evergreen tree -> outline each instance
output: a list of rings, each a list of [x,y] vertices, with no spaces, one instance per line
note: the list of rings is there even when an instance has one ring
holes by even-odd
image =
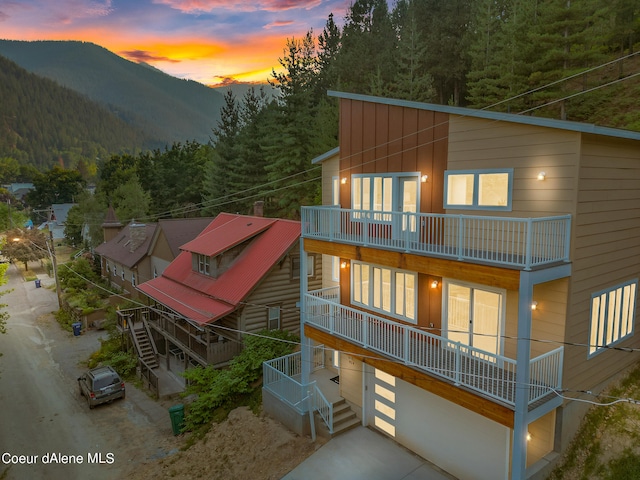
[[[397,15],[400,10],[396,10],[395,18],[399,20],[396,26],[399,39],[398,51],[395,60],[397,74],[386,89],[389,92],[385,95],[395,98],[424,102],[434,102],[436,94],[431,76],[426,70],[423,60],[427,55],[427,46],[420,34],[415,16],[408,12],[403,16]],[[403,4],[398,4],[398,9]]]
[[[270,83],[281,91],[280,103],[274,111],[273,129],[264,146],[267,176],[270,181],[278,181],[275,187],[278,191],[272,196],[269,206],[276,215],[291,218],[299,218],[299,205],[309,205],[316,198],[319,183],[315,177],[309,173],[310,161],[318,152],[314,151],[314,121],[317,105],[314,101],[314,94],[317,70],[317,60],[312,32],[308,32],[302,40],[288,39],[285,56],[278,60],[284,71],[280,73],[273,71]]]
[[[221,117],[213,131],[212,142],[215,150],[212,154],[210,160],[204,167],[203,193],[202,198],[206,205],[205,210],[206,214],[216,214],[222,211],[234,211],[236,207],[235,203],[235,193],[232,183],[238,180],[235,168],[237,157],[237,139],[240,132],[240,108],[233,92],[229,89],[224,96],[225,103],[221,110]]]
[[[391,21],[386,0],[356,0],[348,10],[342,32],[340,53],[337,57],[337,63],[339,71],[340,89],[356,93],[370,94],[373,84],[387,84],[391,82],[395,74],[393,57],[395,53],[397,40]]]

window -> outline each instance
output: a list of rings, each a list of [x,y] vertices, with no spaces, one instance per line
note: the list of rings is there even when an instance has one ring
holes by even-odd
[[[409,322],[416,323],[416,298],[417,274],[390,268],[356,262],[352,262],[352,290],[351,297],[352,303],[361,305],[373,310],[379,311]]]
[[[114,277],[117,276],[117,265],[114,265],[113,271],[113,275]]]
[[[211,258],[205,255],[199,254],[197,254],[197,258],[198,272],[205,275],[209,275],[210,273],[210,264]]]
[[[332,270],[332,276],[331,280],[335,282],[339,282],[340,280],[340,257],[334,256],[332,256],[331,259],[332,263],[332,267],[331,272]]]
[[[125,275],[124,266],[121,271],[121,278],[124,282],[125,278]]]
[[[291,256],[291,271],[292,279],[300,279],[300,271],[301,267],[300,262],[300,257],[296,255],[297,256]],[[315,274],[315,256],[311,255],[307,255],[307,277],[313,277]]]
[[[593,294],[591,300],[589,356],[595,355],[610,346],[632,335],[633,331],[638,278],[606,290]]]
[[[445,189],[444,194],[445,208],[458,208],[492,210],[511,210],[513,169],[498,170],[460,171],[445,171]]]
[[[132,273],[131,278],[131,282],[132,286],[136,286],[136,282],[135,275],[136,274]]]
[[[504,305],[506,294],[505,290],[489,288],[485,286],[444,280],[444,287],[443,316],[445,336],[450,340],[474,347],[485,352],[495,355],[501,354],[503,349],[502,337],[504,328]],[[494,357],[475,352],[474,354],[490,360]]]
[[[368,218],[375,221],[386,222],[392,222],[392,212],[416,213],[419,202],[419,173],[404,173],[400,174],[374,175],[352,175],[352,210],[371,211],[375,213],[354,212],[354,218]]]
[[[333,175],[332,180],[332,204],[335,205],[339,205],[340,203],[340,182],[338,177]]]
[[[267,326],[268,330],[275,330],[280,329],[281,310],[279,306],[269,306],[268,309],[268,324]]]

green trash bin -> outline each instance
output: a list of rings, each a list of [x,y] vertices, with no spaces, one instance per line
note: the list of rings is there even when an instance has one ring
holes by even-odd
[[[179,404],[173,406],[169,408],[169,413],[171,420],[173,434],[176,435],[180,434],[184,426],[184,408],[183,404]]]

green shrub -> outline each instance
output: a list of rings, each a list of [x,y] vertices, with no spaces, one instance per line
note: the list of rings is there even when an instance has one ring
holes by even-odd
[[[56,319],[62,328],[70,332],[72,331],[72,324],[75,320],[70,313],[63,309],[59,309],[54,315]]]
[[[253,404],[257,403],[254,397],[255,392],[260,390],[259,383],[262,373],[262,362],[292,353],[299,340],[296,336],[288,332],[263,330],[256,336],[245,336],[245,347],[242,352],[233,359],[227,369],[221,370],[212,367],[189,369],[182,373],[189,383],[182,396],[196,395],[195,400],[187,406],[185,414],[185,430],[196,430],[211,423],[219,409],[229,411],[239,405],[244,400]]]

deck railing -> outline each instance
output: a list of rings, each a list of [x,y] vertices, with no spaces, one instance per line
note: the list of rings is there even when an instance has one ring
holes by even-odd
[[[348,340],[358,345],[392,358],[414,368],[439,376],[505,403],[511,406],[515,406],[516,361],[507,357],[488,352],[439,336],[342,305],[332,300],[335,296],[335,287],[306,294],[304,300],[305,322]],[[535,402],[561,386],[561,374],[564,348],[560,347],[530,361],[530,376],[529,403]]]
[[[310,393],[315,387],[311,384],[303,384],[299,381],[301,377],[302,369],[302,359],[300,351],[271,360],[263,362],[263,387],[281,400],[288,404],[297,411],[302,414],[308,412],[309,402],[305,401]]]
[[[389,212],[378,212],[365,210],[342,209],[335,207],[318,206],[314,207],[302,207],[302,237],[346,243],[470,261],[485,262],[529,270],[533,267],[560,262],[568,262],[571,221],[571,215],[536,218],[512,218],[508,217]]]

